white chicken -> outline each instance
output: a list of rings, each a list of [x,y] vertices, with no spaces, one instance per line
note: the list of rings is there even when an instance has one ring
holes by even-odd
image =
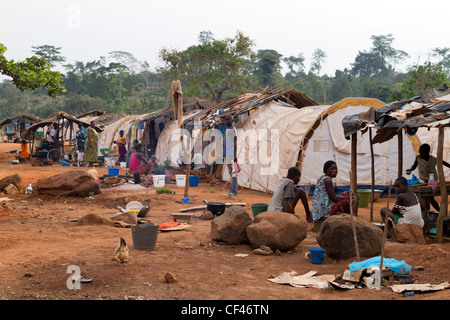
[[[124,264],[127,262],[129,254],[129,250],[127,245],[124,239],[122,238],[120,238],[119,246],[115,249],[114,256],[111,260],[114,261],[118,261],[119,264],[123,263]]]

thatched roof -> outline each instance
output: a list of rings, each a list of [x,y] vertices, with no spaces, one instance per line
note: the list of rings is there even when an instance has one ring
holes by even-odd
[[[209,122],[209,125],[213,125],[221,121],[225,116],[230,115],[234,117],[258,108],[271,101],[278,101],[286,104],[286,106],[299,109],[304,107],[311,106],[320,105],[320,104],[306,95],[295,89],[282,90],[274,92],[272,89],[266,89],[259,92],[252,93],[248,93],[232,98],[225,102],[218,104],[215,106],[185,120],[185,122],[194,120],[194,118],[202,121]]]
[[[18,122],[23,119],[26,120],[28,120],[35,123],[38,122],[42,121],[42,119],[36,116],[29,114],[25,113],[21,113],[21,114],[16,115],[7,119],[6,119],[0,123],[0,127],[10,123],[13,122]]]

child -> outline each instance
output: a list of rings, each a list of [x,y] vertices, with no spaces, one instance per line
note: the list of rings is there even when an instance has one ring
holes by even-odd
[[[422,209],[419,201],[414,193],[408,189],[408,184],[406,178],[400,177],[395,180],[394,185],[395,193],[397,194],[397,198],[396,202],[393,207],[392,211],[387,208],[383,208],[380,210],[380,214],[384,222],[385,218],[387,212],[389,218],[393,224],[417,224],[422,227],[424,226],[424,221],[422,217]],[[388,224],[388,232],[394,226],[389,223]]]
[[[24,140],[22,140],[21,143],[21,151],[20,160],[24,162],[26,162],[26,161],[29,157],[27,142]]]
[[[430,155],[430,145],[426,144],[422,144],[419,148],[419,155],[417,155],[414,163],[411,168],[406,170],[406,174],[410,175],[412,171],[418,167],[419,171],[419,179],[426,183],[429,180],[431,173],[436,181],[438,177],[436,169],[437,161],[436,157]],[[435,199],[432,196],[430,199],[430,204],[439,212],[439,205]],[[444,161],[442,162],[446,167],[450,168],[450,164]]]
[[[78,149],[75,153],[76,159],[77,162],[79,167],[83,166],[84,158],[83,146],[82,145],[78,145]]]
[[[313,222],[310,212],[306,193],[301,189],[294,187],[299,182],[301,175],[300,170],[296,167],[291,167],[288,171],[287,177],[282,178],[278,183],[269,205],[268,211],[279,211],[286,212],[294,214],[295,213],[294,209],[299,199],[301,199],[305,210],[306,218],[308,222]]]
[[[318,180],[314,191],[311,210],[314,221],[317,221],[329,214],[331,216],[337,214],[338,212],[343,213],[350,213],[350,196],[352,196],[352,207],[353,213],[356,217],[357,215],[359,199],[355,194],[350,195],[347,191],[337,194],[335,192],[332,179],[336,177],[338,171],[336,163],[330,160],[325,163],[323,170],[324,174]]]
[[[119,157],[118,161],[121,162],[125,162],[126,160],[126,155],[127,151],[126,148],[126,139],[124,136],[124,132],[125,131],[121,130],[119,132],[119,137],[116,142],[118,146]]]

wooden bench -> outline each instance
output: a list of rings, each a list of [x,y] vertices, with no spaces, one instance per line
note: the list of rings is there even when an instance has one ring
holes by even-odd
[[[179,219],[184,220],[186,220],[189,225],[191,219],[193,215],[194,214],[184,213],[172,213],[171,216],[173,217],[173,221],[175,222]]]

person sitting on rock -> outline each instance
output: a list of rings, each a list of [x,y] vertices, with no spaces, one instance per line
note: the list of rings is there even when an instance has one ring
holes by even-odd
[[[421,205],[416,196],[413,192],[408,189],[407,179],[403,177],[395,179],[394,186],[394,190],[397,195],[397,199],[393,207],[392,211],[385,207],[380,210],[380,214],[384,222],[387,213],[389,220],[388,227],[388,231],[397,224],[417,224],[421,227],[425,226],[424,225],[424,221],[422,215],[422,209]]]
[[[318,221],[328,215],[332,216],[338,213],[350,213],[350,195],[352,198],[352,207],[353,213],[356,217],[357,215],[359,200],[356,194],[351,194],[347,191],[337,194],[334,189],[332,178],[336,178],[338,170],[335,161],[330,160],[325,163],[323,170],[324,174],[317,180],[316,186],[313,195],[311,211],[314,221]]]
[[[300,180],[301,174],[300,170],[296,167],[291,167],[288,171],[287,177],[281,178],[278,183],[269,205],[268,211],[277,211],[286,212],[294,214],[295,212],[295,208],[299,199],[301,199],[305,210],[306,218],[308,222],[312,222],[312,218],[310,213],[307,196],[305,191],[295,186]]]

